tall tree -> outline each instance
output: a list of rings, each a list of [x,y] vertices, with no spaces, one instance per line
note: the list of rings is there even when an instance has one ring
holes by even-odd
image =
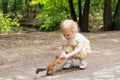
[[[13,6],[13,10],[14,14],[16,14],[17,4],[16,0],[14,0]]]
[[[76,21],[77,21],[77,17],[75,11],[73,4],[73,0],[68,0],[70,9],[70,13],[73,20]]]
[[[90,0],[85,0],[84,8],[83,12],[82,21],[81,31],[84,32],[89,32],[88,28],[89,26],[89,22],[88,24],[89,19],[89,15],[90,5]]]
[[[26,16],[30,16],[30,4],[29,6],[30,0],[25,0],[25,5],[26,9],[25,7],[26,12]]]
[[[8,12],[8,2],[6,0],[2,0],[2,6],[3,14],[9,13]]]
[[[104,11],[103,15],[104,27],[104,31],[109,31],[111,27],[112,15],[111,4],[111,0],[104,0]]]
[[[81,0],[78,0],[78,6],[79,16],[78,25],[80,28],[81,30],[82,26],[82,11]]]
[[[115,11],[113,16],[112,25],[112,30],[118,29],[117,28],[116,26],[118,25],[116,25],[118,21],[119,18],[120,20],[120,0],[118,0]]]
[[[120,0],[118,0],[117,5],[115,10],[114,17],[120,17]]]

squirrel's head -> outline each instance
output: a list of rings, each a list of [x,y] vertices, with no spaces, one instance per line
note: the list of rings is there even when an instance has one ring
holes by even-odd
[[[60,60],[59,56],[56,56],[55,58],[58,64],[61,64],[61,58]]]

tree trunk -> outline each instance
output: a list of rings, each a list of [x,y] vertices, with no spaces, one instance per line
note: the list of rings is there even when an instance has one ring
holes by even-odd
[[[8,12],[8,2],[3,0],[2,1],[2,6],[3,14],[9,13]]]
[[[78,9],[79,13],[79,18],[78,25],[81,30],[82,26],[82,9],[81,4],[81,0],[78,0],[78,7],[79,11]]]
[[[28,16],[29,18],[30,14],[29,4],[29,0],[25,0],[25,8],[26,6],[25,11],[25,16]]]
[[[17,8],[16,4],[16,0],[14,0],[13,9],[14,14],[16,15],[16,6]]]
[[[104,0],[104,12],[103,16],[104,26],[104,31],[109,31],[111,28],[111,23],[112,17],[111,4],[111,0]]]
[[[119,16],[120,16],[120,0],[118,0],[117,5],[115,10],[114,17],[115,18]]]
[[[120,0],[118,0],[116,8],[113,16],[112,25],[112,30],[117,30],[118,29],[116,23],[117,25],[118,18],[120,18]]]
[[[84,32],[89,32],[88,28],[89,24],[88,22],[89,20],[89,16],[90,4],[90,0],[85,0],[85,3],[83,13],[82,24],[81,31]]]
[[[77,18],[75,12],[73,4],[73,0],[67,0],[69,1],[70,13],[73,20],[77,22]]]

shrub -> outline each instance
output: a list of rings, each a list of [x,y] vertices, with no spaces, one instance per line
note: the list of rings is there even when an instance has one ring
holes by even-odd
[[[4,15],[0,12],[0,33],[8,33],[21,32],[22,31],[22,27],[20,27],[20,24],[18,19],[17,19],[14,21],[11,20],[13,19],[9,18],[9,15],[2,16]]]

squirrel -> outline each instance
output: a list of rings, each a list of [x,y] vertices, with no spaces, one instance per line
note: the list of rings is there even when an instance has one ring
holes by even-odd
[[[48,64],[46,68],[37,68],[36,73],[37,74],[41,71],[47,70],[47,73],[45,74],[49,75],[53,75],[54,77],[55,73],[55,67],[57,64],[61,64],[63,60],[64,59],[62,59],[57,56],[55,56],[55,59],[49,64]]]

